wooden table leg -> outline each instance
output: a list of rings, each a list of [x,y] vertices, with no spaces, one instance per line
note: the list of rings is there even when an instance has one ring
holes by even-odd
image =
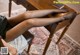
[[[63,36],[66,32],[71,24],[75,18],[72,19],[68,22],[71,22],[67,25],[66,26],[63,31],[58,40],[56,43],[57,45],[59,43]]]
[[[12,4],[12,0],[9,0],[9,18],[11,15],[11,10]]]
[[[34,36],[31,40],[31,43],[29,43],[28,50],[27,51],[28,55],[29,55],[30,50],[32,43],[33,38],[34,40]]]
[[[58,24],[56,24],[56,23],[52,25],[50,34],[46,44],[42,55],[45,55],[49,46],[52,39],[53,35],[55,32],[55,30]]]
[[[69,27],[69,25],[67,25],[64,29],[57,42],[55,43],[58,44],[59,43],[63,36],[66,32]]]

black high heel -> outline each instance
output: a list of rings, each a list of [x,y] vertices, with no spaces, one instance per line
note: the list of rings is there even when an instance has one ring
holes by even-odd
[[[64,20],[74,19],[77,15],[77,13],[75,12],[70,12],[64,16]]]

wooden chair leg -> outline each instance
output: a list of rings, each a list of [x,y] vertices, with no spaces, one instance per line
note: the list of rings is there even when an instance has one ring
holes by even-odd
[[[65,33],[69,27],[71,23],[72,23],[74,19],[73,19],[71,20],[70,21],[70,22],[64,29],[57,42],[55,43],[58,44],[59,43]]]
[[[27,54],[29,55],[29,51],[30,51],[31,44],[30,43],[28,47]]]
[[[31,45],[30,43],[28,47],[27,53],[29,53]]]
[[[69,26],[66,26],[60,36],[57,42],[55,43],[58,44],[59,43],[63,36],[67,30]]]
[[[12,4],[12,0],[9,0],[9,18],[11,15],[11,10]]]
[[[34,36],[31,40],[31,43],[29,43],[28,50],[27,51],[28,55],[29,55],[30,50],[32,43],[33,38],[34,40]]]
[[[44,51],[42,55],[45,55],[48,48],[52,39],[50,38],[48,38],[46,45],[44,49]]]
[[[45,55],[49,46],[51,41],[56,28],[58,24],[53,24],[51,28],[51,32],[46,44],[42,55]]]

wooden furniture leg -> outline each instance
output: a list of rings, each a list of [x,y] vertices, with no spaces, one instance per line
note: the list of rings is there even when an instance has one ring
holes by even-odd
[[[12,0],[9,0],[9,18],[11,16],[11,12],[12,4]]]
[[[65,27],[58,40],[56,43],[57,45],[59,43],[63,36],[66,32],[73,21],[75,19],[70,20],[70,23]]]
[[[59,43],[63,36],[66,32],[69,27],[69,25],[67,25],[64,29],[57,42],[55,43],[58,44]]]
[[[28,55],[29,55],[30,50],[32,43],[33,38],[34,40],[34,36],[31,40],[31,43],[29,43],[28,50],[27,51]]]
[[[45,47],[42,55],[45,55],[49,46],[51,41],[56,28],[58,24],[56,23],[54,24],[52,24],[51,31],[51,32],[48,39]]]

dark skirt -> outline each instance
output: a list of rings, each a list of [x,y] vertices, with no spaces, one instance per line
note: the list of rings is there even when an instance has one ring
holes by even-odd
[[[7,18],[5,16],[1,16],[0,14],[0,35],[4,40],[6,37],[6,33],[11,27],[11,26],[8,22]]]

